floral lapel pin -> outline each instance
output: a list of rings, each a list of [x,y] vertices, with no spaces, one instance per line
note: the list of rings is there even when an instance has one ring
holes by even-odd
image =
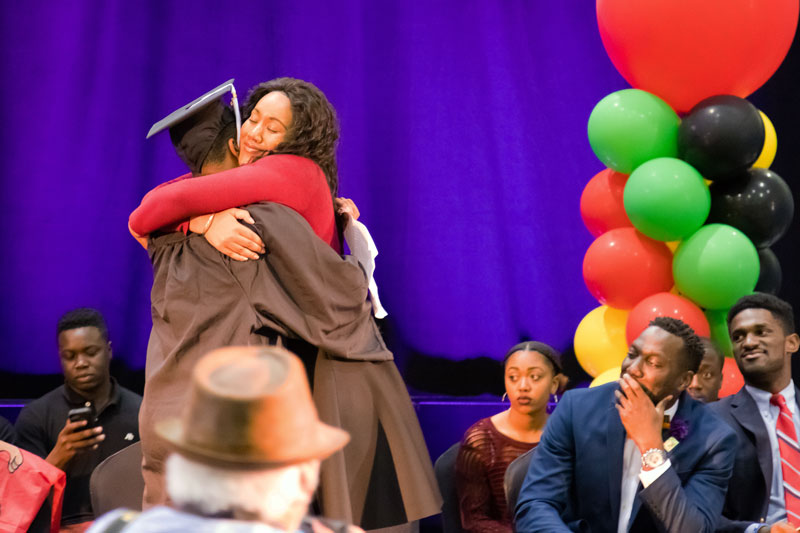
[[[688,436],[688,425],[686,421],[680,418],[673,417],[669,426],[668,432],[669,436],[664,442],[664,447],[667,452],[671,451],[683,440]]]

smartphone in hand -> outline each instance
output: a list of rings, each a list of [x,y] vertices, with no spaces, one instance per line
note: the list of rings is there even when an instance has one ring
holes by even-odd
[[[87,424],[81,429],[86,429],[94,427],[97,425],[97,421],[93,407],[89,406],[83,406],[85,407],[76,408],[69,410],[68,415],[69,422],[75,422],[81,420],[86,420]]]

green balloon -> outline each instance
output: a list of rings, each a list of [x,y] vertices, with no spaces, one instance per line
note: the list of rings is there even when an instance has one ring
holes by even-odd
[[[710,337],[720,349],[725,357],[733,357],[733,350],[728,328],[727,320],[728,308],[721,310],[706,310],[705,315],[708,321],[710,328]]]
[[[626,89],[609,94],[596,105],[589,118],[588,127],[589,142],[595,154],[606,166],[624,174],[628,174],[641,164],[651,159],[662,157],[677,157],[677,136],[680,119],[667,103],[654,95],[638,89]]]
[[[678,247],[673,260],[673,276],[679,291],[700,306],[709,309],[728,309],[742,296],[750,293],[754,290],[759,274],[759,260],[757,250],[750,240],[740,231],[730,226],[722,224],[709,224],[701,228]]]
[[[681,240],[693,234],[703,225],[709,214],[711,203],[710,192],[701,175],[690,164],[678,159],[665,157],[647,161],[634,170],[627,181],[624,190],[624,205],[626,213],[634,227],[647,236],[657,240],[666,241]]]

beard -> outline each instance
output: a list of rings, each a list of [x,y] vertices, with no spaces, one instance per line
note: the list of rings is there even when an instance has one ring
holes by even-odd
[[[665,397],[669,394],[662,394],[660,397],[655,395],[648,387],[634,378],[633,378],[639,385],[652,402],[654,406]]]
[[[652,391],[643,384],[639,383],[642,389],[645,393],[650,399],[652,401],[653,405],[657,405],[660,400],[667,396],[665,395],[664,395],[660,398],[655,395]]]

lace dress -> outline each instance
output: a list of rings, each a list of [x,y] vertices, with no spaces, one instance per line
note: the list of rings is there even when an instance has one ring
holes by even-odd
[[[504,491],[504,474],[509,464],[522,454],[535,447],[537,443],[520,442],[500,433],[489,418],[483,418],[469,428],[463,437],[456,461],[456,480],[462,525],[464,529],[470,532],[497,532],[510,533],[512,529],[512,521],[507,508]]]

